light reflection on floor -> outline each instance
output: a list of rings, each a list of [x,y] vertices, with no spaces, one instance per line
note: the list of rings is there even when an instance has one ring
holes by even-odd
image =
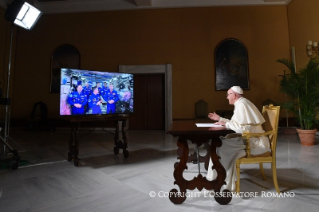
[[[113,155],[113,135],[100,131],[96,131],[80,138],[80,167],[74,167],[73,163],[66,161],[68,149],[69,130],[58,130],[54,133],[43,131],[28,131],[15,129],[11,131],[11,137],[27,151],[19,153],[23,160],[27,160],[33,163],[19,168],[14,171],[1,168],[0,173],[0,205],[1,211],[128,211],[192,211],[196,210],[207,211],[317,211],[319,196],[319,177],[318,160],[319,145],[317,141],[315,146],[302,146],[299,141],[298,135],[279,135],[277,149],[277,169],[280,191],[294,193],[295,197],[271,197],[275,192],[269,163],[264,165],[267,181],[263,181],[257,165],[241,165],[241,192],[257,192],[258,197],[239,197],[233,198],[230,204],[225,206],[220,205],[203,189],[199,194],[197,190],[190,191],[190,196],[182,205],[175,205],[166,197],[168,192],[174,188],[179,189],[174,183],[173,171],[174,164],[177,160],[176,149],[176,139],[162,131],[127,131],[129,143],[129,158],[125,159],[120,149],[120,155]],[[197,165],[189,164],[183,176],[190,180],[199,173]],[[206,171],[201,164],[201,174],[206,175]],[[84,134],[87,132],[82,130],[80,134]],[[201,154],[206,153],[202,149]]]

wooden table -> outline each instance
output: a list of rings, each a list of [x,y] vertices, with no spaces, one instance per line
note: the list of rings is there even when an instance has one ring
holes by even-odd
[[[127,149],[127,143],[128,145],[125,128],[126,126],[126,122],[128,119],[128,117],[114,116],[99,116],[101,117],[80,116],[78,117],[74,116],[67,119],[71,122],[71,134],[69,142],[69,149],[68,156],[67,160],[70,161],[74,160],[74,166],[78,166],[79,165],[79,161],[80,159],[78,158],[79,152],[79,143],[77,134],[81,122],[93,122],[99,121],[106,122],[110,122],[110,121],[114,123],[116,129],[114,135],[114,154],[118,154],[119,153],[119,149],[123,149],[123,154],[126,159],[129,155],[129,151]],[[119,140],[119,127],[121,127],[122,135],[122,140]],[[121,121],[123,125],[119,126],[119,124]]]
[[[174,121],[166,132],[166,134],[170,134],[174,136],[178,136],[177,146],[179,147],[177,151],[178,159],[180,160],[178,164],[176,164],[174,172],[175,184],[179,185],[180,192],[176,189],[171,189],[169,197],[170,201],[175,204],[179,204],[183,203],[186,199],[186,189],[193,190],[196,188],[200,191],[204,188],[208,190],[214,190],[215,193],[219,193],[221,188],[225,183],[226,176],[226,172],[224,168],[219,161],[219,157],[216,153],[216,148],[221,146],[222,143],[219,137],[224,136],[230,133],[235,132],[224,127],[219,128],[197,127],[196,124],[199,121],[191,120],[185,121]],[[207,149],[208,153],[205,158],[205,167],[208,167],[209,159],[210,157],[212,159],[215,169],[217,173],[217,178],[212,181],[209,181],[199,173],[197,177],[190,181],[184,179],[183,174],[184,170],[187,169],[187,165],[189,154],[189,150],[187,140],[189,140],[199,146],[206,144],[211,140],[211,145],[210,149],[211,150]],[[226,197],[223,197],[215,195],[214,197],[216,201],[220,204],[224,205],[229,203],[232,199],[231,195],[227,194],[228,190],[224,190],[223,193]]]

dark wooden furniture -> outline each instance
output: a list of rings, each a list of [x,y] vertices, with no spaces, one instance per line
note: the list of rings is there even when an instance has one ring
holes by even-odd
[[[177,146],[179,147],[177,151],[179,162],[175,167],[174,174],[175,182],[173,183],[178,185],[180,189],[179,193],[177,189],[171,189],[169,199],[175,204],[179,204],[183,203],[186,199],[186,189],[193,190],[196,188],[200,191],[204,188],[208,190],[214,190],[215,193],[219,193],[222,186],[225,184],[226,172],[224,168],[219,161],[219,157],[216,153],[216,147],[220,147],[222,143],[219,137],[224,136],[230,133],[233,133],[233,131],[224,127],[218,128],[198,127],[196,126],[197,120],[188,120],[186,121],[174,121],[166,132],[166,134],[170,134],[174,136],[178,136]],[[184,179],[183,175],[183,171],[187,169],[187,165],[189,154],[189,150],[187,140],[189,140],[199,146],[206,144],[211,140],[211,146],[208,151],[210,154],[205,155],[205,166],[209,164],[209,158],[213,160],[214,168],[217,173],[217,178],[212,181],[209,181],[199,173],[197,177],[190,181]],[[223,191],[224,197],[219,196],[215,195],[214,197],[217,202],[222,205],[227,204],[231,201],[232,197],[229,194],[227,189]]]
[[[79,161],[80,159],[78,158],[79,152],[79,143],[77,134],[81,122],[95,122],[99,121],[108,122],[113,122],[116,129],[114,135],[114,154],[118,154],[119,153],[119,149],[123,149],[123,154],[126,159],[129,155],[129,151],[127,149],[127,143],[128,145],[125,128],[126,126],[126,122],[128,119],[128,117],[114,116],[109,117],[107,116],[94,117],[84,116],[80,116],[78,117],[74,116],[67,119],[71,122],[71,134],[69,142],[69,149],[68,156],[67,160],[70,161],[74,160],[74,166],[78,166],[79,165]],[[119,140],[119,127],[121,127],[122,135],[122,140]],[[120,121],[121,122],[122,122],[121,126],[119,126]]]

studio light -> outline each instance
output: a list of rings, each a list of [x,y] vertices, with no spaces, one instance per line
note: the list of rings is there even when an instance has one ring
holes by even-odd
[[[7,8],[5,15],[5,19],[10,22],[15,24],[25,29],[30,30],[32,29],[35,24],[42,14],[42,12],[28,3],[20,0],[14,0]]]
[[[8,69],[7,78],[7,82],[6,97],[1,99],[0,100],[0,104],[5,105],[5,115],[4,132],[4,136],[0,135],[0,142],[4,143],[3,150],[3,155],[6,155],[6,147],[14,156],[9,160],[13,162],[9,165],[11,169],[17,169],[19,164],[20,158],[18,151],[13,149],[9,144],[8,141],[11,140],[21,148],[24,149],[9,136],[9,126],[10,122],[9,107],[11,103],[11,99],[9,97],[10,80],[11,70],[12,47],[13,35],[13,30],[14,24],[30,31],[43,13],[28,3],[20,0],[14,0],[7,8],[5,14],[5,19],[11,23],[11,31],[9,53]],[[0,160],[2,157],[2,154],[0,152]]]

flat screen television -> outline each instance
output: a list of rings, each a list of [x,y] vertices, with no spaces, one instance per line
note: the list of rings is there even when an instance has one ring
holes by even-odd
[[[62,68],[61,69],[60,96],[60,116],[70,116],[74,115],[78,116],[112,114],[126,114],[133,113],[134,109],[133,103],[134,97],[134,78],[132,74],[124,73],[108,72]]]

